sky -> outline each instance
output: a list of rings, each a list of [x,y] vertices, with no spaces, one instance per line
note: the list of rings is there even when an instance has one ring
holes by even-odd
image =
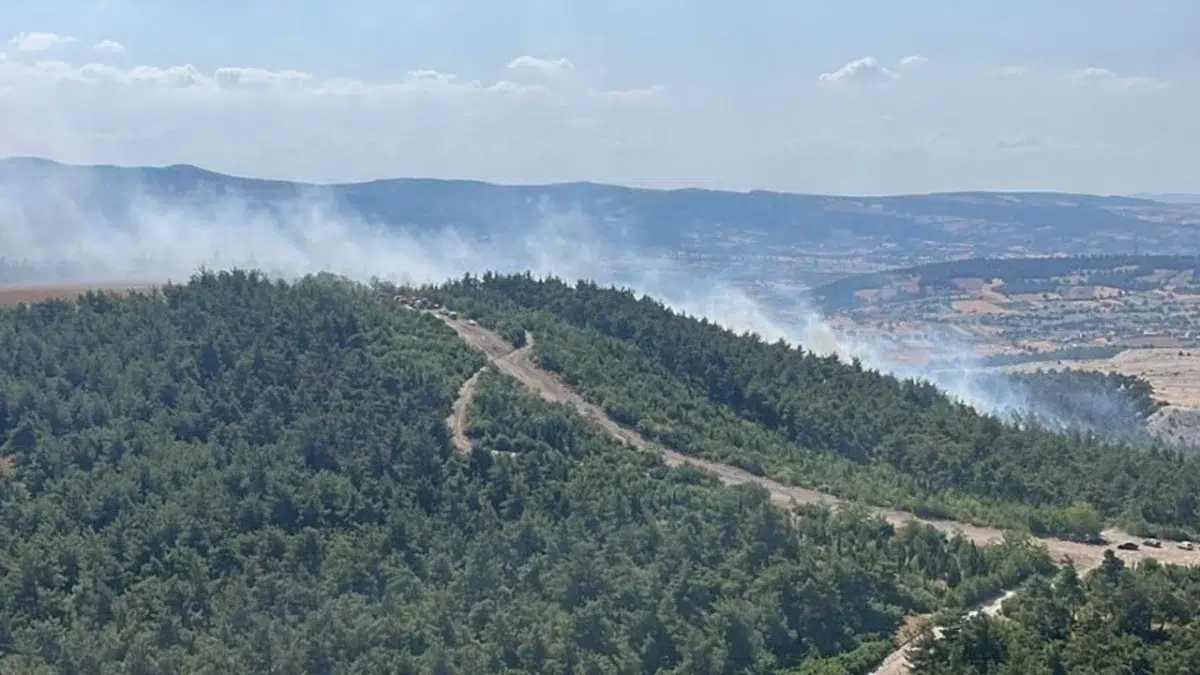
[[[844,194],[877,194],[972,189],[1048,189],[1095,193],[1200,192],[1200,3],[1195,0],[966,0],[767,1],[609,0],[599,3],[537,1],[219,0],[197,3],[120,0],[6,0],[0,7],[0,156],[39,156],[72,163],[138,165],[191,164],[238,175],[324,182],[415,176],[534,183],[582,180],[654,187],[700,187]]]

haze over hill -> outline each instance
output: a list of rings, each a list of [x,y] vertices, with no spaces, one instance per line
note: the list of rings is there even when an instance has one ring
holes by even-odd
[[[38,158],[0,160],[0,246],[6,254],[0,280],[7,284],[184,278],[199,268],[253,267],[291,278],[323,270],[355,278],[427,283],[482,270],[523,271],[626,285],[665,298],[672,306],[772,340],[783,338],[816,351],[861,359],[869,366],[906,376],[928,377],[963,400],[990,412],[1029,408],[1028,400],[976,384],[969,357],[959,370],[927,372],[920,366],[893,361],[873,344],[835,332],[809,305],[802,291],[812,281],[916,259],[945,259],[973,252],[1055,251],[1063,248],[1102,251],[1129,245],[1130,232],[1142,232],[1146,248],[1176,248],[1196,235],[1189,210],[1130,198],[1044,193],[958,193],[867,198],[698,190],[659,191],[586,183],[508,187],[472,181],[400,179],[341,185],[316,185],[233,177],[183,165],[159,167],[69,166]],[[906,337],[918,346],[936,345],[943,355],[962,362],[971,345],[939,336]]]
[[[187,248],[195,259],[236,257],[247,250],[265,225],[280,231],[302,249],[305,237],[315,245],[335,229],[348,228],[426,241],[439,236],[444,257],[464,248],[453,240],[487,244],[494,260],[495,246],[536,233],[540,246],[548,232],[569,245],[608,248],[611,256],[670,256],[685,265],[734,280],[787,292],[851,273],[960,257],[1025,254],[1200,251],[1200,206],[1168,204],[1126,197],[1051,193],[971,192],[875,197],[846,197],[754,191],[651,190],[590,183],[508,186],[472,181],[398,179],[348,184],[322,185],[233,177],[185,165],[162,167],[71,166],[40,159],[0,159],[0,206],[7,221],[6,250],[15,250],[12,231],[35,230],[59,247],[57,255],[41,245],[43,258],[68,264],[54,273],[78,276],[88,256],[111,263],[118,248],[111,244],[103,254],[71,240],[110,227],[114,232],[151,231],[172,238],[162,221],[172,220],[204,245]],[[217,247],[203,241],[201,222],[242,230],[237,247],[227,238]],[[267,257],[264,263],[295,264],[294,260]],[[607,260],[605,266],[619,269],[620,260]],[[249,218],[249,226],[230,221]]]
[[[1200,650],[1200,415],[1200,334],[1200,203],[1196,203],[1200,92],[1199,3],[905,3],[859,0],[814,8],[803,3],[385,3],[146,3],[45,0],[0,8],[0,165],[0,612],[0,673],[418,673],[899,675],[1019,675],[1076,672],[1192,673]],[[1092,370],[1038,371],[1068,355]],[[1021,373],[979,366],[1032,358]]]

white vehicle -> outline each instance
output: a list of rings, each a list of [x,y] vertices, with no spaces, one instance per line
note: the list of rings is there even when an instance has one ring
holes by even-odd
[[[1189,541],[1183,541],[1178,544],[1178,548],[1185,550],[1192,551],[1195,547],[1193,543]]]

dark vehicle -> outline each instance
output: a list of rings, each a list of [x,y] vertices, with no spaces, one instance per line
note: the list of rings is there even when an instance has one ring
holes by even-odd
[[[1123,550],[1127,550],[1131,551],[1138,550],[1139,546],[1133,542],[1123,542],[1116,548]]]
[[[1095,535],[1087,538],[1084,541],[1085,544],[1100,546],[1106,545],[1110,542],[1102,536]]]
[[[1145,546],[1155,548],[1161,548],[1161,542],[1156,539],[1146,539],[1141,543]]]

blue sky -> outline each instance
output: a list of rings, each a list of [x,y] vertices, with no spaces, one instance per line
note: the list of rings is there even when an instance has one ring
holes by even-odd
[[[452,2],[213,0],[203,3],[135,2],[131,0],[8,0],[0,11],[0,52],[0,155],[37,154],[67,161],[159,164],[185,162],[242,174],[313,180],[352,180],[401,175],[478,178],[506,182],[592,180],[661,186],[694,185],[845,193],[1038,188],[1101,192],[1200,191],[1200,123],[1193,112],[1200,101],[1200,1],[1032,0],[781,2]]]

